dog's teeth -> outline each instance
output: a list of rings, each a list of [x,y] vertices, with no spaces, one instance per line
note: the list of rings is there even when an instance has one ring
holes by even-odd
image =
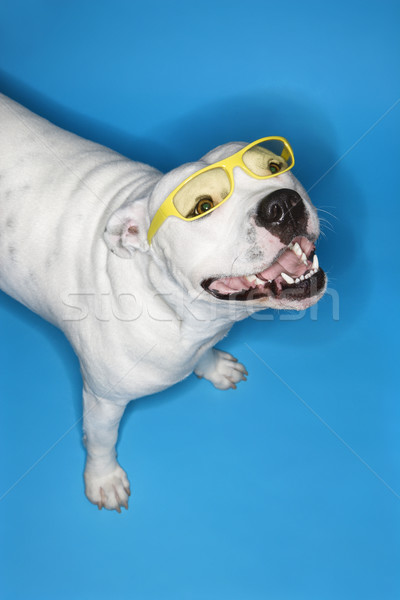
[[[293,248],[293,243],[290,243],[288,246],[288,247],[291,251]]]
[[[249,283],[253,283],[254,282],[258,285],[264,285],[265,282],[257,277],[256,275],[250,275],[244,277]]]
[[[293,284],[294,283],[294,279],[285,273],[283,272],[282,271],[281,275],[284,280],[289,284]]]
[[[254,275],[248,275],[250,276],[245,276],[245,279],[250,283],[251,283],[257,280],[257,277]]]
[[[300,278],[296,278],[295,281],[296,284],[300,282]]]
[[[318,258],[316,254],[314,254],[312,266],[313,266],[313,269],[318,270],[319,266],[319,263]]]
[[[292,249],[298,257],[301,257],[303,252],[302,251],[300,246],[297,242],[293,245]]]
[[[303,275],[302,276],[301,274],[300,279],[302,282],[305,278],[305,276]]]
[[[298,242],[297,242],[293,244],[291,248],[289,247],[296,255],[299,259],[300,258],[305,265],[308,265],[308,261],[307,257],[303,251],[302,250]]]

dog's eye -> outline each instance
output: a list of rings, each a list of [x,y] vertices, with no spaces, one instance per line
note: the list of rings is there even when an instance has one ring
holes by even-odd
[[[279,163],[272,161],[269,164],[269,169],[272,174],[278,173],[281,169],[281,165]]]
[[[214,206],[214,202],[210,196],[204,196],[198,200],[194,209],[194,215],[198,215],[203,214],[208,211]]]

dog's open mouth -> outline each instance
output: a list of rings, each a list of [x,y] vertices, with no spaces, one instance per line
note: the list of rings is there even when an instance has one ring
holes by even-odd
[[[210,278],[203,281],[201,285],[208,292],[217,298],[225,300],[255,300],[265,297],[288,300],[302,300],[312,297],[322,291],[326,279],[324,271],[320,269],[314,243],[302,236],[298,236],[293,240],[273,264],[259,273],[248,275],[232,277]]]

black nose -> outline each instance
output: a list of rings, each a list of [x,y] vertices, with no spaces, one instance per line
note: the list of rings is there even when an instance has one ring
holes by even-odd
[[[303,202],[299,194],[295,190],[281,188],[271,193],[262,200],[259,205],[257,214],[258,218],[265,226],[283,224],[286,220],[290,220],[294,212],[298,213],[298,204],[302,205]]]
[[[305,206],[301,197],[295,190],[283,188],[274,191],[262,199],[257,208],[256,221],[257,225],[267,229],[286,243],[286,237],[289,241],[295,236],[304,233],[306,225],[307,217]]]

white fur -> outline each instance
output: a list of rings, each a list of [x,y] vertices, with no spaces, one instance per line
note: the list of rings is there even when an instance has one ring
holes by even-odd
[[[0,95],[0,288],[63,330],[79,357],[84,384],[84,427],[87,456],[85,479],[87,498],[100,507],[119,510],[127,504],[129,489],[128,477],[118,464],[115,449],[120,419],[129,400],[165,389],[193,373],[210,380],[219,389],[231,388],[245,376],[245,368],[229,355],[212,348],[226,334],[234,322],[268,306],[279,308],[304,308],[305,303],[294,306],[269,300],[245,302],[227,302],[216,299],[201,288],[200,281],[212,276],[249,274],[262,271],[284,246],[278,239],[254,224],[254,210],[261,198],[275,189],[287,187],[297,190],[306,204],[309,215],[308,232],[318,234],[318,219],[306,193],[292,174],[287,173],[263,182],[251,178],[238,168],[234,171],[235,191],[231,198],[206,218],[188,222],[172,217],[167,219],[156,234],[150,248],[146,237],[150,221],[165,197],[188,175],[238,150],[244,144],[228,144],[215,149],[198,162],[182,166],[165,175],[147,165],[129,160],[110,150],[62,130],[5,97]]]

